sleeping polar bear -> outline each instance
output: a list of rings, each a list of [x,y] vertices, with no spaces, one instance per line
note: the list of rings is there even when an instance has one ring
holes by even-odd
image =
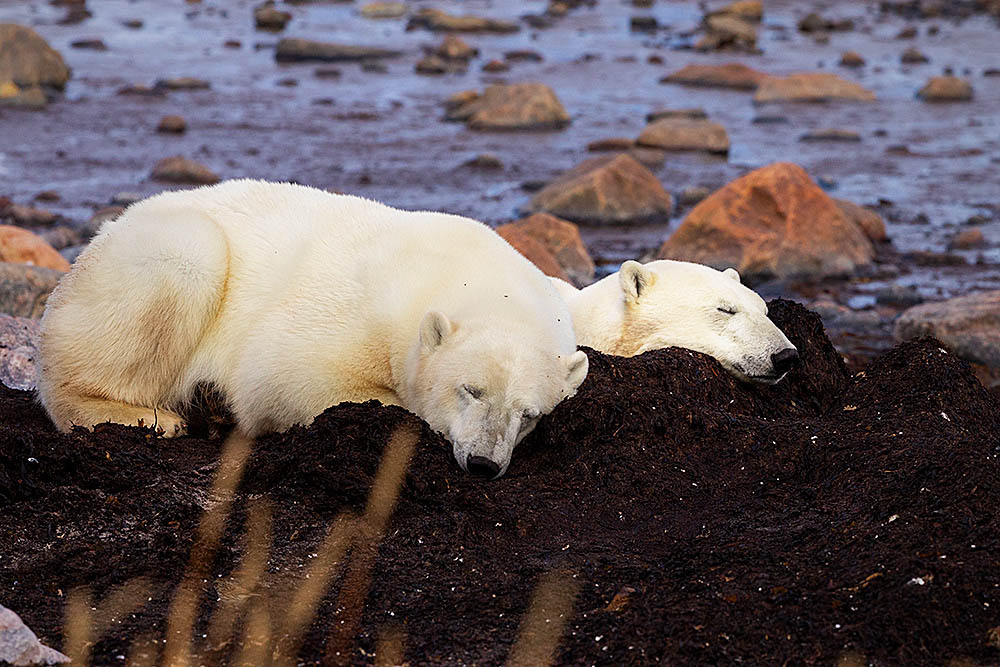
[[[798,361],[797,350],[780,330],[768,319],[766,304],[760,296],[741,284],[738,272],[731,268],[721,272],[701,264],[659,259],[644,265],[634,261],[626,261],[617,272],[581,290],[559,279],[552,279],[571,311],[579,344],[620,356],[632,356],[650,350],[674,346],[702,352],[714,357],[729,371],[741,380],[773,384],[779,381]]]
[[[59,430],[107,422],[153,426],[168,436],[184,433],[183,411],[197,384],[210,383],[224,395],[240,429],[250,436],[309,422],[329,406],[341,402],[374,399],[410,409],[451,440],[457,463],[471,473],[492,478],[505,473],[515,446],[560,400],[574,394],[589,369],[586,355],[577,349],[568,310],[547,278],[490,229],[474,220],[441,213],[400,211],[372,201],[296,185],[240,180],[192,190],[160,194],[135,205],[103,227],[50,297],[41,324],[39,396]]]

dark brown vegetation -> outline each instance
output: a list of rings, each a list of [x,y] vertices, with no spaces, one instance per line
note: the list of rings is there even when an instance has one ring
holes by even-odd
[[[499,664],[508,657],[537,584],[569,603],[556,660],[564,664],[646,664],[661,658],[672,664],[830,664],[848,651],[882,664],[943,664],[955,656],[994,665],[1000,657],[988,634],[1000,623],[1000,405],[965,365],[929,338],[899,346],[851,378],[813,313],[780,299],[771,303],[772,317],[802,352],[804,366],[775,388],[736,383],[712,358],[674,348],[627,359],[591,353],[591,373],[578,395],[558,408],[519,449],[506,477],[488,484],[459,471],[444,440],[403,410],[370,403],[332,407],[308,427],[258,439],[248,460],[215,558],[205,578],[195,636],[215,638],[208,620],[238,599],[246,602],[231,629],[283,627],[292,590],[324,551],[320,545],[339,517],[373,514],[366,504],[389,437],[401,424],[419,432],[417,447],[380,543],[379,518],[363,520],[302,645],[303,661],[371,663],[375,652],[401,654],[412,664]],[[93,653],[96,664],[122,663],[115,657],[159,650],[171,598],[186,569],[205,509],[220,506],[211,491],[222,441],[191,438],[161,442],[140,429],[112,426],[60,436],[28,393],[3,389],[0,399],[0,573],[3,601],[51,645],[61,646],[66,598],[75,587],[87,586],[98,601],[137,576],[147,578],[136,612],[105,620]],[[270,649],[201,639],[194,645],[210,659]],[[271,535],[266,571],[249,591],[239,589],[248,571]],[[534,610],[560,607],[535,601]]]

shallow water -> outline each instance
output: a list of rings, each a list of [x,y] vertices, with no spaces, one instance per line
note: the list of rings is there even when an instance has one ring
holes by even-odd
[[[294,18],[280,35],[253,29],[252,3],[241,0],[192,4],[103,0],[89,4],[93,17],[75,25],[58,25],[65,10],[40,2],[0,2],[0,20],[33,25],[74,69],[64,98],[42,112],[0,110],[0,192],[23,204],[45,189],[58,191],[62,201],[42,205],[82,221],[120,190],[149,195],[168,187],[147,178],[153,164],[164,156],[182,154],[205,163],[223,176],[289,180],[372,197],[400,207],[448,210],[498,224],[512,218],[531,196],[521,184],[547,180],[591,156],[585,144],[601,137],[638,135],[647,112],[663,107],[702,107],[728,130],[733,147],[727,159],[694,153],[673,153],[655,173],[674,195],[691,184],[715,188],[751,169],[780,159],[798,162],[837,197],[883,208],[895,249],[944,251],[948,239],[973,215],[983,216],[988,248],[960,253],[976,264],[965,267],[901,267],[896,283],[915,286],[929,299],[1000,286],[1000,118],[1000,77],[984,77],[984,70],[1000,66],[997,23],[987,16],[910,22],[893,15],[884,16],[869,2],[810,3],[770,0],[759,35],[760,55],[684,51],[702,13],[695,2],[660,2],[647,11],[615,0],[577,9],[545,30],[523,29],[515,35],[465,35],[482,52],[465,74],[422,76],[412,71],[423,46],[438,44],[442,36],[423,30],[405,31],[406,19],[370,20],[358,15],[359,3],[290,5]],[[754,106],[749,92],[661,85],[657,79],[689,63],[721,63],[733,60],[774,74],[823,68],[861,83],[877,93],[877,103]],[[442,120],[441,101],[451,93],[500,81],[540,80],[552,86],[574,119],[566,130],[540,133],[479,133]],[[405,55],[386,61],[386,73],[365,72],[358,64],[277,64],[272,49],[282,36],[397,48]],[[583,231],[597,262],[607,267],[656,249],[687,212],[680,209],[669,226]],[[971,103],[929,104],[913,98],[917,89],[947,66],[972,82],[976,98]],[[542,2],[481,1],[412,4],[511,19],[545,10]],[[119,87],[188,75],[209,80],[211,91],[172,91],[160,98],[117,95]],[[797,19],[812,10],[856,20],[854,31],[832,33],[827,45],[795,30]],[[543,54],[544,62],[517,62],[501,75],[480,72],[481,64],[510,50],[528,48]],[[825,128],[847,128],[861,133],[861,143],[799,142],[803,132]],[[165,114],[183,114],[189,130],[182,136],[157,134],[156,123]],[[650,14],[671,27],[651,34],[629,31],[629,17]],[[460,166],[484,151],[501,158],[504,169],[480,171]],[[857,71],[836,66],[841,52],[856,49],[869,63]],[[932,60],[924,65],[899,65],[899,53],[914,45]],[[836,288],[855,296],[883,288],[885,281],[867,280]],[[71,48],[71,40],[99,37],[109,46],[104,52]],[[920,31],[916,40],[898,40],[894,35],[911,23]],[[317,78],[313,71],[320,66],[340,69],[340,79]],[[758,115],[781,115],[785,124],[752,123]],[[889,154],[886,149],[901,144],[917,155]],[[140,30],[126,28],[122,21],[139,18],[146,22]],[[225,40],[240,40],[240,48],[225,48]],[[665,64],[646,62],[655,53]]]

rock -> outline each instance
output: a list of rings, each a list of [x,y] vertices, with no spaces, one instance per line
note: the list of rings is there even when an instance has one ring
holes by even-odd
[[[49,665],[70,662],[69,658],[61,653],[41,644],[35,634],[27,627],[16,613],[0,604],[0,662],[19,667],[38,665]],[[12,325],[5,323],[4,328],[17,325]],[[23,388],[7,385],[17,389]]]
[[[465,162],[462,166],[475,169],[488,170],[498,170],[503,169],[503,162],[495,155],[488,153],[482,153]]]
[[[721,188],[692,209],[680,226],[659,250],[657,258],[699,262],[721,269],[734,267],[751,282],[765,279],[818,278],[849,275],[870,264],[874,256],[874,248],[857,225],[848,219],[834,201],[797,164],[775,163],[753,171]]]
[[[697,204],[709,196],[711,192],[708,187],[698,186],[688,186],[682,190],[678,198],[679,203],[684,206],[689,206]]]
[[[408,23],[407,29],[422,27],[434,31],[465,32],[487,32],[512,33],[520,30],[520,26],[513,22],[469,15],[457,16],[449,14],[441,10],[432,8],[423,8],[412,17]]]
[[[38,355],[39,320],[0,313],[0,382],[8,387],[23,390],[34,390],[37,382],[37,369],[36,362]],[[4,646],[8,644],[5,625],[0,610],[0,660],[4,660],[5,651]],[[12,664],[38,664],[34,662],[24,663],[13,662]]]
[[[443,102],[443,106],[450,111],[456,110],[482,97],[477,90],[466,90],[455,93],[450,96]],[[456,118],[451,118],[449,115],[449,120],[459,120]]]
[[[405,3],[401,2],[371,2],[359,8],[360,13],[363,17],[373,19],[388,19],[399,18],[405,16],[407,12],[407,7]]]
[[[818,72],[792,74],[785,77],[768,77],[760,84],[753,98],[755,104],[778,102],[824,102],[834,100],[863,101],[875,101],[875,94],[859,85],[832,73]]]
[[[46,201],[57,202],[61,200],[61,195],[57,191],[53,190],[45,190],[36,194],[34,198],[35,201]]]
[[[280,62],[323,61],[327,62],[358,61],[398,57],[403,54],[396,50],[321,42],[310,40],[294,38],[283,38],[278,44],[275,54],[275,59]]]
[[[798,27],[799,31],[809,33],[813,32],[836,31],[848,31],[853,29],[854,25],[852,19],[841,19],[835,20],[825,18],[816,13],[810,13],[798,22]]]
[[[888,241],[888,237],[884,221],[878,213],[870,209],[844,199],[834,198],[833,200],[847,219],[855,224],[869,240],[875,243],[882,243]]]
[[[634,147],[626,152],[627,154],[646,167],[650,169],[657,169],[663,166],[666,160],[667,152],[661,149],[645,147]]]
[[[541,62],[544,60],[542,55],[536,51],[523,49],[507,51],[504,54],[504,59],[510,62]]]
[[[12,204],[8,207],[0,212],[0,219],[8,217],[13,219],[15,223],[25,226],[45,226],[50,225],[57,221],[60,217],[50,211],[26,206]]]
[[[695,49],[705,51],[726,48],[754,51],[756,47],[757,35],[755,26],[751,23],[736,16],[727,14],[711,15],[705,19],[706,36],[695,45]]]
[[[893,334],[897,341],[903,341],[923,335],[931,335],[941,341],[957,355],[967,360],[993,367],[1000,367],[1000,290],[975,293],[938,302],[926,303],[907,309],[896,320]]]
[[[112,205],[100,209],[95,212],[87,222],[83,229],[89,234],[92,235],[97,233],[102,225],[109,220],[117,218],[125,209],[127,205]]]
[[[206,166],[181,156],[171,156],[162,160],[155,165],[150,176],[155,180],[172,183],[195,184],[213,184],[219,182],[219,176]]]
[[[918,29],[914,26],[908,26],[900,31],[896,36],[896,39],[911,39],[915,38],[918,34]]]
[[[70,75],[70,70],[65,64],[60,54],[49,46],[43,38],[30,28],[14,24],[0,24],[0,82],[12,82],[22,88],[30,88],[38,86],[63,89]]]
[[[656,31],[659,27],[657,19],[652,16],[634,16],[630,18],[630,30],[638,32],[649,32]]]
[[[915,287],[894,284],[876,291],[876,304],[899,308],[908,308],[924,302],[924,299],[920,293]]]
[[[10,81],[0,83],[0,107],[17,108],[23,109],[38,110],[44,109],[48,101],[46,94],[40,86],[33,86],[22,88]]]
[[[673,208],[673,201],[655,176],[634,158],[625,154],[591,158],[562,175],[537,193],[526,208],[527,213],[544,212],[575,222],[603,225],[618,225],[667,220]]]
[[[697,86],[718,87],[752,90],[757,89],[760,84],[769,75],[739,63],[730,63],[721,65],[711,65],[691,64],[661,79],[660,83],[674,83]]]
[[[929,62],[929,58],[916,48],[912,47],[905,50],[901,56],[901,62],[905,64],[917,64]]]
[[[140,19],[129,19],[121,21],[121,24],[125,27],[132,29],[141,29],[144,25],[144,21]]]
[[[543,243],[521,230],[512,228],[505,225],[495,231],[521,254],[534,264],[546,275],[558,278],[568,282],[569,278],[556,259]]]
[[[512,230],[533,238],[544,246],[551,254],[567,277],[568,281],[579,287],[586,285],[593,281],[595,270],[595,265],[583,242],[576,224],[545,213],[536,213],[526,218],[499,226],[496,231],[508,239],[507,232]]]
[[[857,132],[844,129],[822,129],[807,132],[799,137],[799,141],[814,142],[857,142],[861,141],[861,137]]]
[[[510,65],[504,61],[495,59],[489,61],[482,66],[482,71],[489,72],[502,72],[509,71]]]
[[[648,125],[642,131],[636,141],[637,146],[651,147],[669,151],[687,151],[691,150],[722,154],[728,153],[730,144],[727,132],[721,124],[702,119],[676,118],[663,118]]]
[[[450,72],[464,71],[468,66],[463,62],[449,61],[435,55],[428,55],[417,62],[414,67],[415,71],[420,74],[433,74],[431,75],[444,74]]]
[[[154,88],[169,90],[205,90],[210,89],[210,82],[193,77],[177,77],[175,78],[160,79],[155,82]]]
[[[48,297],[64,273],[56,270],[26,264],[8,263],[0,262],[0,312],[22,317],[36,319],[41,317]]]
[[[0,262],[27,264],[66,272],[70,266],[59,254],[56,250],[43,239],[32,232],[22,228],[9,225],[0,225]]]
[[[176,115],[166,115],[161,118],[157,127],[157,131],[161,133],[182,133],[186,131],[187,127],[186,122],[183,117]]]
[[[949,249],[956,249],[956,250],[977,248],[986,245],[985,237],[981,229],[975,227],[960,231],[952,237],[948,245]]]
[[[253,15],[256,27],[260,29],[274,31],[280,31],[284,29],[292,17],[291,13],[277,9],[272,1],[259,6],[254,9]]]
[[[707,119],[707,114],[703,108],[688,108],[686,109],[658,109],[646,115],[646,122],[649,123],[659,120],[668,118],[677,119],[675,118],[692,119]]]
[[[923,88],[918,91],[917,96],[925,101],[935,102],[942,101],[970,101],[973,96],[973,88],[969,83],[957,77],[951,76],[936,76],[930,78]]]
[[[570,117],[550,87],[540,83],[520,83],[516,84],[498,84],[489,86],[482,95],[450,111],[447,119],[466,121],[471,129],[482,130],[530,130],[561,129],[570,123]]]
[[[736,0],[721,9],[711,13],[713,15],[731,15],[747,21],[757,22],[761,21],[763,14],[763,3],[759,0]]]
[[[471,46],[464,40],[456,35],[446,35],[442,42],[433,52],[434,55],[447,60],[456,60],[467,61],[479,54],[479,50]]]
[[[361,62],[360,69],[365,72],[383,74],[388,72],[388,67],[385,63],[378,61],[367,60]]]
[[[586,147],[588,151],[593,152],[620,151],[628,150],[634,147],[635,143],[632,139],[625,137],[616,137],[597,140],[588,143]]]
[[[75,228],[64,225],[58,225],[53,227],[39,232],[38,236],[47,243],[55,250],[60,251],[66,247],[82,243],[82,239],[80,231]]]
[[[165,96],[165,89],[142,84],[130,84],[117,89],[117,95],[129,95],[155,97],[161,97]]]
[[[99,51],[107,51],[108,49],[103,40],[95,38],[86,38],[72,41],[69,45],[73,48],[94,50]]]
[[[321,79],[339,79],[342,74],[341,70],[333,67],[318,67],[313,72],[314,76]]]
[[[858,53],[854,51],[847,51],[842,54],[839,64],[842,66],[855,68],[864,66],[866,64],[866,60]]]

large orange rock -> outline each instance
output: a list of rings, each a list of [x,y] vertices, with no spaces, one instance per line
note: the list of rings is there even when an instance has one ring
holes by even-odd
[[[723,65],[700,64],[690,64],[660,80],[661,83],[674,83],[697,86],[731,88],[753,90],[757,88],[763,80],[769,76],[765,73],[754,69],[740,63],[728,63]]]
[[[565,173],[536,194],[527,207],[527,212],[547,212],[559,217],[577,222],[609,225],[626,224],[668,219],[673,207],[673,200],[655,176],[634,158],[626,154],[592,158]]]
[[[69,264],[55,249],[39,236],[27,230],[9,225],[0,225],[0,261],[12,263],[27,264],[63,271],[69,271]]]
[[[569,277],[545,244],[523,230],[504,225],[496,229],[498,234],[546,275],[569,281]]]
[[[874,256],[874,247],[857,224],[847,218],[839,206],[799,166],[789,163],[776,163],[756,170],[728,184],[698,204],[660,249],[658,258],[699,262],[721,269],[735,267],[751,281],[772,278],[815,278],[848,275],[871,262]]]
[[[545,246],[568,277],[569,282],[581,287],[590,283],[594,279],[595,265],[581,238],[579,230],[575,224],[546,213],[537,213],[520,220],[499,226],[496,231],[513,243],[506,235],[510,232],[524,233]]]
[[[795,73],[784,77],[768,77],[761,81],[753,98],[754,103],[759,104],[774,102],[823,102],[835,100],[860,101],[874,101],[876,98],[874,93],[855,83],[832,73],[824,72]]]

